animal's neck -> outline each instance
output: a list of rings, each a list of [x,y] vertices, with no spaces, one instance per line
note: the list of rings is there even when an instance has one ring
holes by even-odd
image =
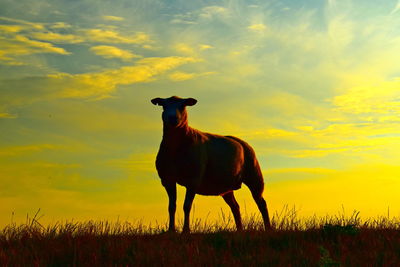
[[[172,127],[166,124],[163,125],[163,140],[162,142],[166,145],[171,148],[176,148],[190,139],[190,135],[191,129],[189,126],[187,121],[183,122],[185,123],[181,123],[178,127]]]

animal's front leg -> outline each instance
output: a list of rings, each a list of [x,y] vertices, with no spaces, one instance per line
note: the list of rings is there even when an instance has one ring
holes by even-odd
[[[184,220],[183,233],[189,233],[190,231],[189,220],[190,216],[190,212],[193,200],[194,200],[195,194],[194,190],[187,188],[185,197],[183,209],[184,209]]]
[[[169,204],[168,208],[169,214],[169,227],[168,231],[173,232],[175,232],[175,222],[176,202],[176,183],[167,183],[163,184],[167,192],[169,199]]]

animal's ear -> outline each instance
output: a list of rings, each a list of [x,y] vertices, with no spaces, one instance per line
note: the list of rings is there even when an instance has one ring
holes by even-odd
[[[185,106],[192,106],[196,104],[197,102],[197,100],[193,98],[186,98],[184,104],[185,102]]]
[[[160,98],[155,98],[150,101],[155,105],[159,105],[162,106],[164,102],[164,99]]]

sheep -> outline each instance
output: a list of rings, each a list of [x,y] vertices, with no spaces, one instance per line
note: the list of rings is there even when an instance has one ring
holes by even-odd
[[[168,231],[175,232],[176,192],[176,183],[187,188],[183,207],[184,213],[184,220],[183,233],[190,233],[189,218],[192,203],[196,194],[205,195],[222,196],[232,211],[238,232],[243,229],[240,212],[240,208],[234,196],[234,190],[241,188],[242,182],[247,185],[262,215],[265,229],[271,228],[266,202],[262,195],[264,188],[264,180],[254,151],[250,145],[241,139],[231,136],[223,136],[199,131],[189,126],[186,106],[194,106],[198,101],[193,98],[182,98],[174,96],[168,98],[155,98],[150,101],[155,105],[163,106],[162,118],[163,122],[163,136],[156,159],[156,168],[162,184],[166,189],[169,199],[168,209],[169,213],[169,226]]]

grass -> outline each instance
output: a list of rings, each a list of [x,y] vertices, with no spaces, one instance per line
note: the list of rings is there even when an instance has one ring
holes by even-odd
[[[47,226],[41,225],[37,214],[32,218],[27,218],[26,223],[18,225],[13,223],[0,230],[0,266],[183,266],[347,266],[400,266],[400,219],[385,217],[366,220],[361,220],[357,211],[348,216],[343,215],[320,217],[315,216],[305,219],[298,218],[296,210],[286,207],[282,212],[274,214],[272,218],[273,231],[263,231],[260,217],[250,216],[244,220],[245,231],[235,232],[230,216],[221,215],[221,220],[217,223],[208,223],[199,219],[192,220],[192,234],[165,233],[166,225],[147,226],[140,223],[97,221],[59,223]]]

